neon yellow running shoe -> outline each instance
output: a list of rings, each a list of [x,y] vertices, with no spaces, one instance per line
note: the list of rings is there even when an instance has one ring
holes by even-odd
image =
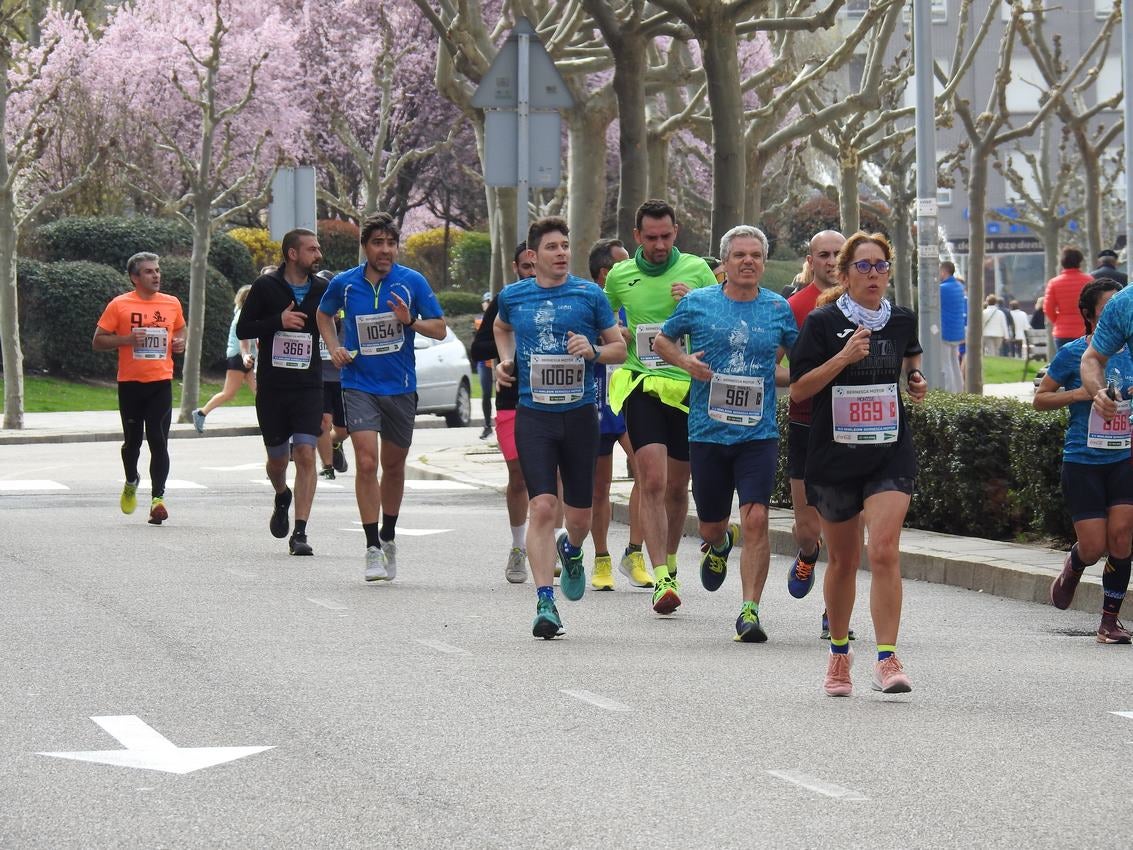
[[[138,482],[131,483],[126,481],[120,499],[120,507],[122,512],[127,515],[131,514],[135,511],[137,504],[137,497],[136,497]]]
[[[619,571],[628,578],[631,584],[636,587],[654,587],[654,578],[646,567],[642,551],[629,552],[627,548],[619,564]]]
[[[610,556],[596,556],[594,563],[591,580],[591,588],[597,591],[614,591],[614,583],[612,571],[612,564]]]
[[[154,497],[151,502],[151,509],[148,524],[161,525],[164,520],[168,519],[168,512],[161,497]]]

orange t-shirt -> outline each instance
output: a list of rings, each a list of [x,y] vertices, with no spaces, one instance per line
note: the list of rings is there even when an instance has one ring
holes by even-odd
[[[115,335],[129,335],[136,326],[150,329],[142,346],[119,346],[118,351],[118,381],[152,382],[173,379],[172,336],[185,326],[181,304],[176,297],[159,292],[148,298],[142,298],[134,290],[111,299],[97,324],[102,330]]]

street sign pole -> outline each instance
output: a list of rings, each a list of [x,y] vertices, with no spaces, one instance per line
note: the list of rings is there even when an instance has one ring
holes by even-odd
[[[518,148],[517,152],[516,231],[516,245],[527,238],[529,210],[530,156],[530,127],[529,123],[530,93],[530,35],[521,32],[518,39],[517,126]]]
[[[934,85],[931,37],[931,3],[915,1],[913,8],[916,114],[915,125],[917,172],[917,219],[918,271],[917,277],[919,341],[923,349],[922,368],[930,388],[943,388],[945,384],[943,366],[938,269],[939,265]]]

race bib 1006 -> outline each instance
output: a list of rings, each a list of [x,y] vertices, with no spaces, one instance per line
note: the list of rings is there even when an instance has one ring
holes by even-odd
[[[304,332],[277,331],[274,336],[272,347],[272,365],[277,368],[294,369],[306,369],[310,365],[312,353],[312,338],[311,334]]]
[[[895,443],[898,438],[898,408],[897,385],[893,383],[861,386],[833,386],[832,391],[832,405],[834,442],[856,445]]]
[[[763,412],[764,388],[764,379],[759,377],[713,374],[710,384],[708,402],[708,414],[711,419],[724,423],[745,426],[754,426],[761,420]]]
[[[578,401],[583,397],[585,389],[585,365],[581,356],[563,355],[532,354],[530,360],[529,383],[533,402],[548,404],[563,404]]]
[[[135,336],[133,355],[133,360],[163,360],[167,357],[168,343],[168,329],[163,327],[143,327],[144,336]]]
[[[360,353],[365,356],[386,354],[398,351],[402,348],[404,341],[404,327],[392,311],[386,313],[359,315],[356,319]]]
[[[1111,421],[1107,422],[1091,407],[1089,416],[1087,432],[1087,447],[1092,448],[1114,450],[1128,450],[1131,445],[1131,425],[1130,421],[1131,401],[1125,400],[1117,403],[1117,413]]]

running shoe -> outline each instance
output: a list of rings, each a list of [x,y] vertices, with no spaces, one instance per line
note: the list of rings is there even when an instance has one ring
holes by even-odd
[[[820,640],[829,641],[830,638],[829,623],[826,611],[824,609],[821,619],[821,627]],[[853,629],[849,628],[847,636],[849,640],[856,640],[856,636]]]
[[[875,663],[872,680],[872,689],[888,694],[905,693],[912,691],[909,679],[896,655],[892,655],[882,661]]]
[[[485,425],[480,435],[479,440],[485,440],[493,434],[493,429],[491,425]]]
[[[628,578],[631,584],[636,587],[654,587],[654,579],[645,565],[644,556],[641,551],[631,551],[625,550],[619,565],[619,571]]]
[[[151,500],[151,506],[148,524],[159,525],[168,518],[168,512],[161,497],[156,497]]]
[[[814,573],[816,564],[810,564],[803,560],[801,550],[796,556],[792,565],[789,569],[787,580],[788,591],[792,597],[799,599],[806,597],[813,588],[815,577]]]
[[[557,608],[553,600],[540,598],[537,603],[537,610],[532,629],[533,636],[549,640],[565,633]]]
[[[1105,644],[1131,644],[1131,633],[1125,628],[1121,622],[1115,618],[1103,618],[1102,622],[1098,630],[1096,639],[1098,643]]]
[[[309,544],[305,535],[293,534],[289,540],[288,546],[290,555],[297,556],[309,556],[313,555],[313,549]]]
[[[852,649],[849,653],[843,654],[829,652],[828,666],[823,687],[826,694],[833,697],[849,697],[852,693],[852,685],[850,677],[850,671],[853,660],[853,654]]]
[[[526,550],[518,547],[513,547],[510,551],[505,569],[505,578],[510,583],[517,584],[521,584],[526,582],[528,575],[526,564]]]
[[[556,542],[556,548],[562,569],[560,584],[564,596],[571,601],[578,601],[583,597],[586,586],[585,570],[581,548],[574,557],[567,556],[566,549],[569,542],[567,533],[563,531],[559,536]]]
[[[727,529],[725,539],[725,549],[721,552],[716,552],[710,543],[706,541],[702,543],[700,550],[703,554],[700,564],[700,575],[702,584],[707,591],[714,592],[723,584],[727,573],[727,560],[734,545],[739,539],[740,529],[737,524],[730,524]]]
[[[292,491],[288,487],[283,494],[276,494],[273,512],[269,524],[270,531],[273,536],[280,539],[287,537],[289,529],[289,522],[288,511],[292,501]]]
[[[397,545],[393,539],[386,541],[382,541],[382,552],[384,553],[385,567],[387,574],[386,580],[391,581],[395,579],[397,571],[396,554],[397,556]]]
[[[761,626],[757,612],[750,606],[744,605],[736,622],[736,634],[733,641],[752,643],[761,643],[766,641],[768,636]]]
[[[1053,581],[1050,588],[1050,597],[1052,605],[1058,609],[1065,610],[1070,606],[1082,575],[1081,571],[1077,572],[1073,569],[1071,556],[1068,552],[1061,572]]]
[[[336,442],[332,444],[332,466],[334,470],[339,473],[345,473],[349,468],[348,462],[345,456],[342,442]]]
[[[652,607],[656,613],[664,615],[672,614],[682,603],[678,594],[679,584],[675,578],[668,576],[657,581],[652,600]]]
[[[197,409],[192,412],[192,422],[197,432],[203,434],[205,429],[205,425],[206,415],[201,410]]]
[[[320,473],[321,477],[327,480],[335,480],[336,477],[334,465],[324,465]]]
[[[383,549],[375,546],[371,546],[366,549],[364,578],[367,582],[387,580],[388,576],[385,565],[385,561]]]
[[[126,481],[120,499],[120,505],[121,511],[125,514],[131,514],[135,511],[137,503],[136,493],[137,493],[138,482],[131,483]]]
[[[591,579],[591,588],[597,591],[614,591],[614,583],[612,571],[612,564],[610,556],[596,556]]]

